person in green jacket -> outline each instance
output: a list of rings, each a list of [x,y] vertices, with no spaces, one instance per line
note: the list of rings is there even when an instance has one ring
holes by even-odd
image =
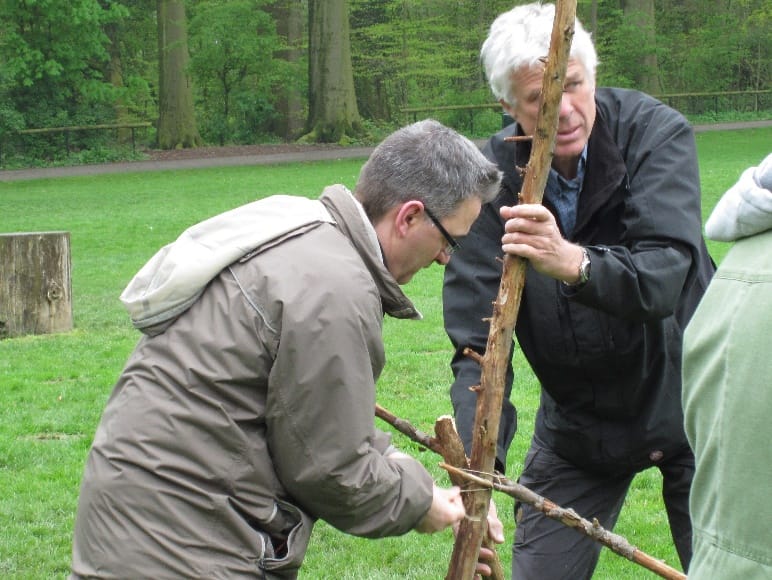
[[[736,184],[725,193],[708,219],[705,229],[708,238],[735,243],[723,260],[685,332],[683,368],[683,401],[686,433],[695,454],[696,468],[690,498],[690,510],[693,526],[693,555],[689,572],[689,580],[741,579],[746,580],[772,578],[772,543],[769,538],[772,509],[768,494],[772,473],[772,422],[769,417],[772,410],[772,358],[769,353],[772,324],[772,157],[770,153],[759,166],[747,169]]]

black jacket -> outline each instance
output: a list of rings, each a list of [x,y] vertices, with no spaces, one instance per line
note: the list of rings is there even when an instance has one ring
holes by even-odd
[[[592,265],[590,282],[575,291],[529,267],[516,327],[517,342],[542,385],[541,403],[536,419],[535,434],[564,458],[581,467],[609,474],[641,469],[686,447],[681,406],[681,336],[715,269],[701,234],[700,186],[694,136],[682,115],[640,92],[616,89],[596,90],[597,116],[588,144],[586,172],[579,199],[577,222],[570,240],[588,248]],[[467,346],[484,353],[492,308],[500,284],[503,224],[498,211],[502,205],[514,205],[523,182],[514,166],[526,167],[531,145],[502,141],[520,130],[515,123],[491,137],[484,151],[506,173],[499,197],[486,206],[446,269],[444,289],[445,328],[456,350],[452,365],[455,381],[451,391],[458,429],[469,451],[477,396],[467,388],[480,382],[479,365],[461,352]],[[497,455],[498,464],[504,467],[507,449],[516,429],[515,409],[509,401],[512,379],[510,366]]]

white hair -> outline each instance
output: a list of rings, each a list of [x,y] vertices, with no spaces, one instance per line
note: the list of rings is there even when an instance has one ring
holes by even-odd
[[[548,55],[555,12],[554,4],[533,3],[519,6],[498,16],[492,24],[487,38],[481,48],[481,58],[490,87],[496,98],[504,101],[512,107],[516,106],[511,77],[512,72],[524,68],[531,68]],[[590,35],[577,18],[569,57],[579,61],[583,66],[592,84],[594,85],[597,62],[597,54]]]

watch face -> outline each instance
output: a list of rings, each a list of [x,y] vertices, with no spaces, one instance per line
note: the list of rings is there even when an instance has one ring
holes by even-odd
[[[584,258],[580,266],[580,282],[584,283],[588,281],[590,276],[590,269],[591,263],[589,257],[589,255],[585,249]]]
[[[577,287],[585,283],[589,280],[590,274],[590,266],[591,266],[589,254],[587,250],[583,248],[583,258],[579,266],[578,272],[579,278],[576,282],[572,283],[567,282],[563,281],[563,285],[564,284],[568,286],[573,286]]]

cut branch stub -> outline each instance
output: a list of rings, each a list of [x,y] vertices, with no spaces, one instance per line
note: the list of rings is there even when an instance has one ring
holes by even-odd
[[[468,469],[469,463],[463,444],[457,432],[453,418],[448,416],[441,416],[435,423],[435,431],[436,439],[442,451],[441,455],[446,463],[463,470]],[[493,558],[487,562],[491,568],[492,572],[489,578],[496,580],[505,580],[504,572],[494,544],[486,535],[481,544],[492,552]],[[455,473],[448,471],[451,483],[466,491],[469,485],[469,481]],[[468,512],[472,495],[464,492],[463,499],[465,508]]]

